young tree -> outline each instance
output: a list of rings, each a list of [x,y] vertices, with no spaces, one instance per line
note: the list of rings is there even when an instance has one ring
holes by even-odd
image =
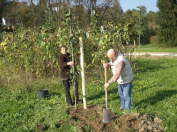
[[[158,0],[158,4],[157,4],[159,8],[159,18],[158,22],[160,27],[159,30],[158,39],[159,37],[160,42],[166,45],[167,46],[177,46],[177,1],[175,0]]]

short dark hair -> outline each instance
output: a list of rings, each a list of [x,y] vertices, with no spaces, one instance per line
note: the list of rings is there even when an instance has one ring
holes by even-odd
[[[62,47],[63,48],[67,49],[66,45],[62,45],[59,47],[60,51]]]

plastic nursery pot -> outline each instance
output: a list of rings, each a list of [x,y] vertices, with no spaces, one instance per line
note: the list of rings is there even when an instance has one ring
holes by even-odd
[[[46,98],[50,95],[49,94],[48,90],[38,90],[37,93],[39,98]]]
[[[112,119],[112,115],[111,110],[107,108],[103,108],[103,123],[105,123],[105,124],[110,122]]]

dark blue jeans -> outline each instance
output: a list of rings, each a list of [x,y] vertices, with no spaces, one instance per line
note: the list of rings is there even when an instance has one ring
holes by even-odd
[[[70,86],[71,80],[69,79],[67,80],[63,80],[63,84],[65,89],[66,103],[69,104],[73,104],[70,92]],[[75,87],[74,94],[76,95],[74,95],[76,99],[76,103],[78,103],[79,99],[79,95],[78,88],[79,84],[78,86],[78,82],[77,79],[74,83]]]
[[[65,89],[66,103],[71,105],[73,103],[72,100],[70,92],[70,80],[69,79],[67,80],[63,80],[63,84]]]
[[[129,110],[131,107],[131,92],[132,84],[131,83],[128,83],[124,84],[119,84],[118,91],[120,97],[121,107],[120,105],[121,109],[124,109]]]

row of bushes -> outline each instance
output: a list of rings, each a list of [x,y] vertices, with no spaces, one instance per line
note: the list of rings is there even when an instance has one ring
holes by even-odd
[[[6,32],[3,33],[1,38],[0,47],[1,59],[2,64],[11,65],[18,71],[23,71],[27,73],[32,73],[35,77],[44,76],[54,76],[58,75],[59,69],[58,61],[59,49],[60,45],[65,45],[69,47],[70,52],[74,52],[75,59],[79,59],[79,37],[82,37],[84,42],[85,61],[87,67],[98,65],[101,61],[101,60],[105,59],[105,53],[108,48],[113,47],[119,48],[121,50],[127,51],[126,45],[129,44],[129,37],[128,26],[114,25],[110,23],[100,30],[99,29],[91,28],[86,31],[82,31],[81,29],[75,29],[71,32],[70,28],[66,25],[62,27],[58,27],[53,25],[45,25],[41,27],[29,28],[16,28],[15,32],[8,33]]]

